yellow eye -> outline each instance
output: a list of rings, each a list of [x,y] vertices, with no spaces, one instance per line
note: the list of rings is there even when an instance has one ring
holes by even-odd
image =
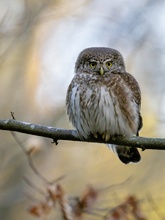
[[[112,65],[112,62],[108,61],[107,63],[106,61],[106,65],[109,69]]]
[[[96,66],[98,64],[95,62],[90,62],[90,66],[93,70]]]

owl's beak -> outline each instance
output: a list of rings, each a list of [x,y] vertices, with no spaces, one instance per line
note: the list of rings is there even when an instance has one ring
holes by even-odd
[[[101,76],[105,73],[104,72],[103,66],[102,68],[101,66],[99,71]]]

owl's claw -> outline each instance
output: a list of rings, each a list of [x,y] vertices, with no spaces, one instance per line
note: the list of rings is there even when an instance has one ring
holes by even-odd
[[[96,133],[98,134],[93,134],[93,137],[97,139],[104,140],[107,144],[108,140],[109,142],[110,136],[109,134],[102,134]]]
[[[102,134],[102,139],[107,143],[109,141],[110,137],[110,135],[108,134]]]
[[[98,135],[96,134],[94,134],[94,138],[98,139]]]

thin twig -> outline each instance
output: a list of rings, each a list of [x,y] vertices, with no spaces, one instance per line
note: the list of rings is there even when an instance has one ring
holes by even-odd
[[[163,215],[162,217],[162,213],[161,215],[159,211],[158,210],[159,208],[153,199],[151,195],[152,194],[147,194],[147,199],[152,209],[155,213],[161,220],[165,220],[165,218]]]
[[[23,145],[14,132],[11,132],[11,133],[13,137],[17,143],[18,145],[24,153],[26,155],[29,165],[36,175],[46,183],[49,184],[49,182],[37,169],[33,163],[33,161],[30,155],[30,153],[29,155]]]

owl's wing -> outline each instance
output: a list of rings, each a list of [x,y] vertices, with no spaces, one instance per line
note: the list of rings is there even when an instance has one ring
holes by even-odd
[[[134,100],[137,104],[137,105],[139,108],[139,122],[138,131],[142,128],[143,124],[143,123],[140,111],[141,105],[141,93],[139,85],[135,78],[130,74],[124,71],[119,70],[112,72],[115,74],[119,74],[120,76],[125,82],[132,92],[133,94]],[[137,131],[137,135],[138,137],[138,133]]]
[[[139,124],[138,131],[142,128],[143,124],[143,123],[140,111],[141,105],[141,93],[139,85],[135,78],[130,74],[126,72],[125,72],[120,75],[124,80],[127,84],[130,89],[133,93],[134,99],[137,104],[139,107]],[[137,135],[138,137],[138,132]]]

